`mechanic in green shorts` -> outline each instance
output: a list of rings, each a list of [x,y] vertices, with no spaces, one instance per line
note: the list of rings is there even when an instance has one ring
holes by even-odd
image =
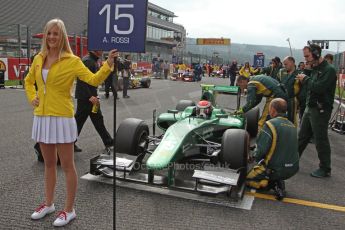
[[[256,142],[256,149],[252,157],[257,163],[247,175],[247,186],[259,189],[274,189],[277,199],[282,199],[285,195],[285,185],[284,181],[296,174],[299,168],[299,159],[297,137],[297,129],[294,124],[289,121],[286,117],[287,107],[287,103],[284,99],[276,98],[271,101],[269,108],[269,113],[272,119],[266,122],[259,135]]]
[[[268,111],[269,103],[275,98],[282,98],[287,100],[287,95],[285,91],[283,86],[276,80],[271,77],[264,75],[258,75],[251,78],[248,84],[247,97],[247,103],[237,112],[243,112],[245,113],[260,103],[263,97],[266,97],[266,102],[261,116],[258,123],[260,129],[262,128],[267,119],[268,115]]]
[[[308,46],[304,47],[303,51],[306,62],[312,66],[312,70],[310,76],[304,74],[300,74],[297,76],[298,80],[302,82],[303,87],[307,87],[307,97],[306,104],[307,106],[302,118],[298,141],[298,149],[300,156],[301,156],[309,142],[310,138],[313,136],[320,163],[318,169],[311,173],[311,176],[320,178],[325,177],[329,177],[331,173],[331,150],[328,135],[328,127],[333,107],[337,79],[336,72],[333,66],[321,57],[321,47],[315,44],[311,44]]]
[[[280,69],[278,76],[278,80],[283,84],[287,92],[288,99],[287,103],[288,109],[288,114],[287,118],[297,127],[297,117],[298,101],[297,96],[299,95],[300,91],[300,83],[296,78],[297,74],[298,76],[299,71],[296,70],[295,64],[295,60],[293,57],[289,56],[285,58],[284,57],[283,64],[285,68]]]

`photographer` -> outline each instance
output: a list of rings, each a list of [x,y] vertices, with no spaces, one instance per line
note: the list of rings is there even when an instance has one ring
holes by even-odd
[[[308,46],[304,47],[303,51],[306,62],[311,65],[312,69],[310,75],[301,74],[297,75],[297,79],[302,83],[303,87],[307,87],[307,97],[306,104],[307,106],[302,118],[301,127],[299,133],[298,148],[300,156],[301,156],[309,142],[310,139],[313,135],[320,162],[319,167],[320,168],[311,173],[311,176],[320,178],[325,177],[329,177],[331,173],[331,150],[328,135],[328,125],[331,115],[333,107],[335,92],[337,78],[335,68],[322,58],[320,45],[312,44]]]

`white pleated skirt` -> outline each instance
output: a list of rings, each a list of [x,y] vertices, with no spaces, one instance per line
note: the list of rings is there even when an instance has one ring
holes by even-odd
[[[48,144],[67,143],[71,143],[76,141],[77,135],[77,127],[76,123],[75,118],[60,117],[50,116],[34,116],[33,122],[32,133],[32,137],[36,142],[40,142]]]

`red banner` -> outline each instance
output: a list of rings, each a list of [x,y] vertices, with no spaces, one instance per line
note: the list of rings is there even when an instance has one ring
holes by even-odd
[[[18,80],[23,78],[23,75],[26,70],[27,70],[28,66],[28,59],[21,58],[19,61],[19,58],[8,58],[7,60],[8,64],[7,68],[8,74],[8,80]],[[20,60],[20,65],[19,63]]]

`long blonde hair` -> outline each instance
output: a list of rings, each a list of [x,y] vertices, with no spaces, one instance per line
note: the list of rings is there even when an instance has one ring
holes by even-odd
[[[69,42],[68,37],[64,23],[61,19],[57,18],[56,18],[47,22],[47,23],[44,28],[42,44],[41,51],[44,55],[47,55],[49,51],[49,48],[47,42],[47,38],[48,32],[52,27],[57,26],[60,32],[60,40],[58,50],[59,48],[59,58],[60,58],[62,53],[65,52],[72,54],[73,54]]]

